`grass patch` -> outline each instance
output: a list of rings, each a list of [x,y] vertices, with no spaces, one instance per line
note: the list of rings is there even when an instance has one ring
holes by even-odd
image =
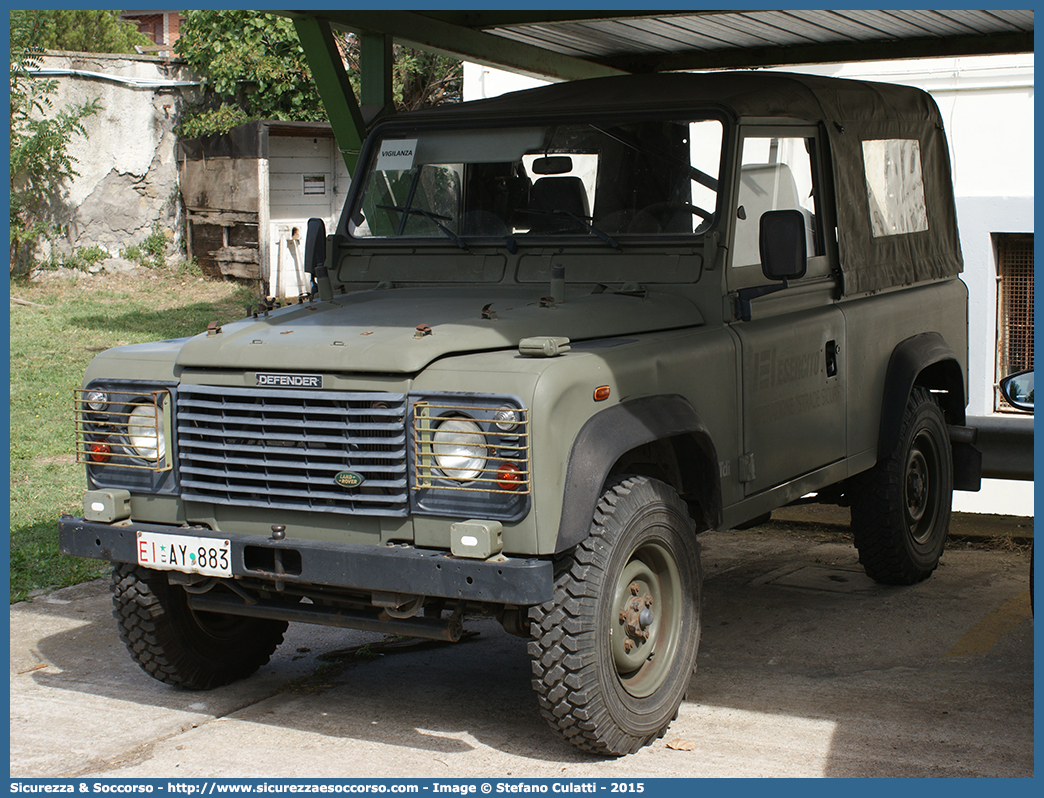
[[[80,496],[86,485],[83,467],[75,464],[72,398],[92,357],[113,346],[189,336],[204,331],[209,321],[224,323],[242,318],[254,295],[251,290],[230,282],[205,282],[179,271],[151,270],[146,277],[98,278],[38,284],[12,280],[10,294],[26,304],[12,302],[10,312],[10,601],[25,600],[33,591],[75,584],[105,574],[108,563],[63,556],[58,551],[57,520],[61,513],[81,514]]]
[[[46,261],[39,264],[37,268],[44,270],[55,270],[63,268],[85,271],[89,271],[93,266],[109,257],[109,253],[100,247],[93,245],[75,249],[71,254],[65,255],[59,252],[56,248],[52,248],[51,257]]]

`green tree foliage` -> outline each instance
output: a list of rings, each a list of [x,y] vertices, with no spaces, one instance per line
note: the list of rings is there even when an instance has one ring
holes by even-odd
[[[237,124],[257,119],[308,120],[324,119],[322,107],[292,21],[285,17],[245,10],[223,11],[186,11],[175,49],[203,79],[205,87],[210,90],[202,105],[186,111],[180,125],[181,135],[194,136],[226,132]]]
[[[463,66],[460,61],[436,54],[420,51],[413,51],[402,48],[395,56],[396,85],[401,84],[401,92],[397,92],[396,103],[401,105],[398,110],[413,110],[462,100],[463,78]]]
[[[12,55],[10,78],[10,235],[11,273],[22,272],[30,268],[40,237],[55,233],[64,182],[78,175],[74,168],[75,159],[67,153],[69,142],[77,135],[87,136],[82,120],[100,111],[98,99],[78,105],[68,105],[54,112],[52,98],[57,91],[57,81],[38,78],[31,71],[39,66],[40,51],[23,50]]]
[[[396,111],[415,110],[453,102],[460,102],[462,98],[463,70],[461,62],[452,58],[423,51],[416,51],[397,45],[393,45],[393,92]],[[338,43],[348,71],[353,90],[359,95],[360,54],[358,39],[351,34],[338,38]]]
[[[42,49],[88,52],[119,53],[135,53],[135,45],[146,46],[152,43],[149,38],[140,32],[135,24],[119,18],[119,10],[18,10],[10,12],[12,53],[31,47]]]
[[[253,11],[207,11],[187,11],[175,49],[204,80],[207,92],[203,103],[184,112],[178,130],[183,137],[224,133],[239,124],[259,119],[322,121],[326,116],[291,19]],[[393,85],[397,110],[408,110],[461,100],[462,64],[446,57],[411,51],[395,46]],[[354,89],[358,93],[358,41],[352,36],[336,35]]]

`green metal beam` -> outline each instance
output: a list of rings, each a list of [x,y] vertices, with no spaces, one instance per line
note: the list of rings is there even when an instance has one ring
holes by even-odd
[[[303,16],[293,15],[293,20],[316,86],[350,175],[354,175],[362,143],[366,133],[366,127],[362,113],[351,86],[337,45],[328,22],[313,16]]]
[[[746,68],[822,63],[841,63],[912,58],[947,57],[1033,52],[1033,33],[993,34],[986,36],[943,37],[797,45],[713,49],[622,56],[605,60],[609,64],[628,72],[641,73],[703,69]]]
[[[365,32],[359,36],[360,44],[360,101],[365,119],[369,121],[382,112],[394,111],[393,82],[393,45],[392,38],[385,34]]]
[[[559,54],[537,47],[450,23],[420,13],[404,11],[360,11],[325,10],[291,13],[296,17],[304,13],[338,27],[358,33],[369,32],[392,36],[396,42],[479,64],[497,67],[546,79],[571,80],[622,74],[625,70],[570,56]]]

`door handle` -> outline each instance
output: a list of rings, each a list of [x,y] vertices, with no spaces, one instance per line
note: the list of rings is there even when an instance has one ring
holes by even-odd
[[[828,379],[837,375],[837,355],[840,351],[840,347],[836,345],[836,341],[832,340],[826,343],[825,350],[826,375]]]

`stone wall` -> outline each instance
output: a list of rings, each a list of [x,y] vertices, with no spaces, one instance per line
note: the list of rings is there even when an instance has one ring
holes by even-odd
[[[99,246],[114,255],[146,239],[157,223],[173,245],[183,239],[174,130],[182,106],[197,97],[198,79],[179,61],[152,56],[69,53],[48,53],[41,63],[42,76],[58,78],[59,91],[53,98],[55,108],[99,98],[101,111],[85,120],[87,139],[77,136],[69,146],[79,176],[68,186],[64,201],[66,235],[53,243],[64,254],[80,247]]]

